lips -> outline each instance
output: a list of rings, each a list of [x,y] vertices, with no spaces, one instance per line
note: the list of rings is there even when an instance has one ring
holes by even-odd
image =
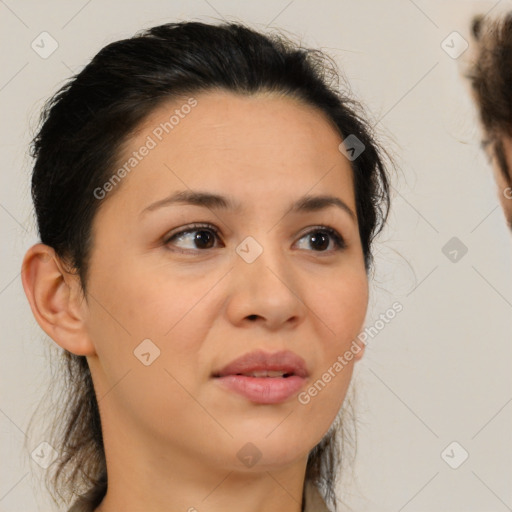
[[[242,396],[251,402],[262,405],[276,405],[288,401],[303,388],[307,381],[309,374],[304,361],[301,357],[290,351],[284,351],[269,353],[260,350],[243,355],[220,370],[212,374],[215,384],[226,390]]]
[[[212,377],[217,378],[233,375],[242,375],[257,378],[288,378],[294,376],[304,378],[308,377],[308,373],[304,359],[289,350],[271,353],[259,350],[244,355],[234,360],[223,368],[213,373]]]

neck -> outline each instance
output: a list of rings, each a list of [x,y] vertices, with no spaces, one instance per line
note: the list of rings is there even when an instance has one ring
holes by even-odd
[[[108,486],[105,497],[95,512],[117,512],[124,509],[133,512],[167,512],[171,511],[204,512],[224,512],[228,511],[247,512],[301,512],[307,456],[299,458],[285,466],[277,463],[261,466],[257,464],[250,468],[243,468],[236,458],[229,462],[212,461],[205,455],[188,451],[177,446],[168,445],[164,448],[155,438],[147,439],[124,428],[111,433],[107,427],[104,433],[104,441],[107,464]]]

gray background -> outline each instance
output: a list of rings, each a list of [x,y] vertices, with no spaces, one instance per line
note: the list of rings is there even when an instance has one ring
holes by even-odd
[[[30,159],[26,151],[43,101],[56,91],[67,77],[82,68],[106,43],[133,35],[137,30],[165,22],[194,19],[209,22],[225,19],[246,22],[258,29],[278,28],[301,39],[305,45],[325,49],[337,62],[349,80],[356,95],[366,103],[386,146],[395,154],[402,173],[394,180],[393,205],[389,224],[376,246],[376,267],[367,322],[369,326],[397,300],[404,308],[369,344],[364,358],[356,367],[353,385],[357,392],[358,446],[354,477],[346,478],[337,493],[356,511],[512,511],[511,483],[512,479],[512,270],[511,237],[507,230],[488,163],[479,146],[480,135],[476,115],[461,76],[461,66],[472,48],[454,60],[441,48],[442,41],[454,31],[469,41],[469,19],[476,13],[496,14],[512,7],[511,1],[495,2],[402,0],[384,1],[192,1],[18,1],[0,1],[0,36],[2,41],[0,99],[2,110],[0,196],[1,253],[0,306],[2,325],[0,372],[2,380],[0,407],[1,454],[0,511],[53,510],[40,483],[44,472],[29,456],[45,437],[27,435],[28,422],[51,377],[46,351],[52,344],[33,318],[21,284],[20,269],[24,253],[36,239],[29,192]],[[30,46],[45,30],[59,43],[56,51],[44,60]],[[443,252],[443,247],[455,236],[469,251],[453,262]],[[448,456],[455,462],[465,449],[470,457],[457,469],[452,469],[440,455],[453,440],[460,444]]]

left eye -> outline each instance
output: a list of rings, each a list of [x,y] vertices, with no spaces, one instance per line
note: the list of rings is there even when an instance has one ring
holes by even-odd
[[[185,247],[185,250],[177,250],[184,253],[198,249],[211,249],[215,238],[219,239],[219,231],[213,226],[208,224],[206,225],[194,225],[185,230],[170,235],[164,241],[165,245],[174,245],[178,242],[188,238],[191,244],[196,244],[196,247]],[[299,241],[309,236],[312,246],[317,248],[316,252],[330,252],[344,249],[346,246],[345,242],[341,235],[335,230],[327,226],[318,226],[305,233],[299,240]],[[326,250],[331,240],[334,245],[334,249]],[[189,236],[187,235],[195,234],[195,236]]]
[[[329,238],[332,240],[335,248],[330,250],[314,251],[317,252],[326,252],[342,250],[346,248],[345,242],[343,238],[337,231],[332,228],[325,226],[326,227],[319,226],[312,229],[302,236],[300,240],[306,237],[313,237],[309,240],[311,240],[313,247],[320,248],[325,247],[325,245],[329,246]]]

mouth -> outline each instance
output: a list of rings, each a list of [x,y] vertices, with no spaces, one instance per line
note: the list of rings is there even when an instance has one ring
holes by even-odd
[[[303,387],[306,382],[305,378],[296,375],[268,376],[261,377],[241,374],[216,377],[215,382],[219,383],[224,389],[235,393],[244,397],[251,402],[258,404],[278,404],[287,401],[298,393]]]
[[[243,396],[251,402],[261,404],[276,404],[286,401],[298,392],[305,384],[309,375],[304,360],[299,356],[289,351],[284,351],[271,354],[261,351],[257,351],[238,358],[219,371],[213,372],[212,378],[224,388]]]
[[[286,378],[296,375],[292,372],[278,371],[262,370],[260,371],[256,371],[244,373],[228,374],[221,375],[220,373],[212,375],[215,378],[225,377],[230,375],[241,376],[256,378]]]
[[[267,378],[273,378],[297,376],[304,378],[308,376],[308,371],[304,359],[290,350],[268,353],[262,350],[258,350],[253,352],[245,354],[237,358],[221,369],[213,372],[212,377],[223,377],[229,375],[240,375]]]

